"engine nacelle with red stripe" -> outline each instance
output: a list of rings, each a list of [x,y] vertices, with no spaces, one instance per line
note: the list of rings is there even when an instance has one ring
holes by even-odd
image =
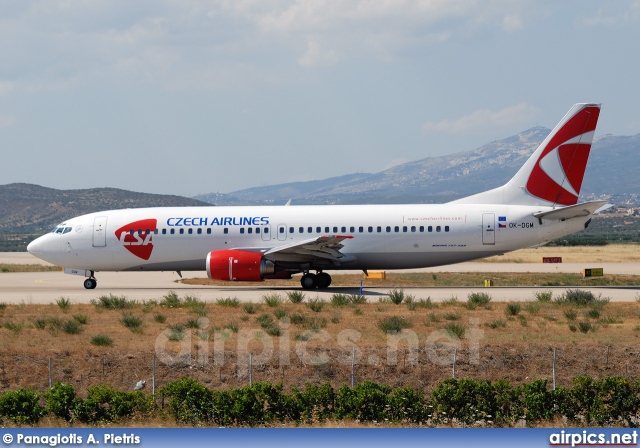
[[[275,275],[275,267],[273,262],[264,259],[262,253],[229,249],[231,250],[219,250],[210,252],[207,256],[206,264],[207,274],[210,279],[226,281],[263,281],[264,277],[269,277]]]

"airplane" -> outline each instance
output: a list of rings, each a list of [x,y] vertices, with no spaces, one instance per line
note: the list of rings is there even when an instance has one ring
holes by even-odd
[[[593,215],[605,207],[606,201],[578,202],[583,179],[600,110],[600,104],[584,103],[574,105],[509,182],[497,188],[443,204],[283,206],[201,207],[163,207],[113,210],[87,214],[67,220],[29,244],[27,250],[34,256],[63,267],[65,273],[84,276],[84,288],[93,289],[97,286],[96,273],[102,271],[177,271],[206,271],[209,278],[224,281],[257,281],[292,278],[294,274],[302,274],[300,282],[303,289],[326,289],[332,284],[329,270],[384,270],[422,268],[457,263],[505,253],[518,249],[537,246],[586,228]]]

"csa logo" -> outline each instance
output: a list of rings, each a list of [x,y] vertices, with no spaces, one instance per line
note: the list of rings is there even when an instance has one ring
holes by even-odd
[[[116,238],[122,243],[124,247],[134,255],[144,260],[149,260],[153,249],[152,236],[157,227],[157,219],[146,219],[127,224],[116,230],[115,233]]]

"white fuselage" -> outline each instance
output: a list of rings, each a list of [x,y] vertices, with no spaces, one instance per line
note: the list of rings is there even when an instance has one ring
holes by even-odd
[[[208,252],[224,249],[266,250],[324,235],[350,235],[341,251],[346,258],[338,265],[315,263],[308,269],[409,269],[449,264],[480,258],[540,244],[583,229],[589,217],[560,221],[538,220],[532,213],[553,210],[549,207],[534,206],[465,204],[413,205],[295,206],[247,207],[176,207],[114,210],[89,214],[71,219],[57,227],[55,231],[38,238],[30,244],[28,250],[35,255],[59,266],[95,271],[173,271],[206,270],[205,262]]]

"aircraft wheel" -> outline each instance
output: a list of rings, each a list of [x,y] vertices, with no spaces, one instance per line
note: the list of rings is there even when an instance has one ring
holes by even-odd
[[[84,287],[87,289],[95,289],[97,285],[97,283],[96,279],[90,278],[89,278],[84,281]]]
[[[322,273],[317,274],[317,285],[318,289],[325,289],[329,287],[332,281],[332,279],[330,275],[324,272],[320,272]]]
[[[317,278],[315,274],[306,274],[302,276],[301,281],[301,285],[303,289],[315,289],[317,286]]]

